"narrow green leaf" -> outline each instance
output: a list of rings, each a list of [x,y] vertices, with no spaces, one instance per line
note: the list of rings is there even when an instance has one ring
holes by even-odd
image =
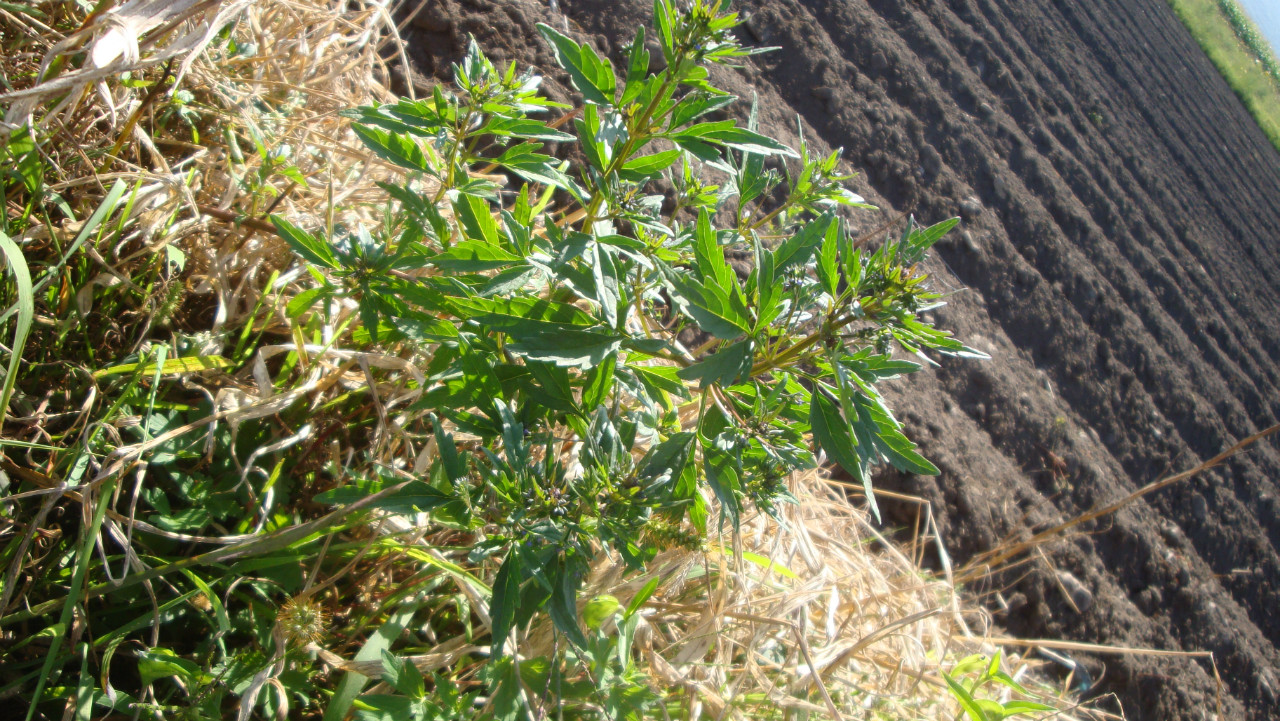
[[[835,221],[834,213],[828,212],[804,226],[800,231],[782,243],[774,252],[775,274],[780,277],[793,266],[802,266],[808,263],[818,246],[825,239],[828,229]]]
[[[96,379],[115,375],[139,373],[144,376],[157,375],[170,375],[211,370],[221,370],[236,367],[237,363],[221,356],[193,356],[168,359],[161,363],[135,363],[112,366],[95,371],[92,376]]]
[[[530,396],[549,409],[572,413],[580,413],[581,409],[574,394],[567,367],[548,362],[535,362],[529,361],[524,364],[530,375],[528,388]]]
[[[555,571],[552,575],[552,592],[547,608],[554,624],[576,646],[584,649],[587,645],[587,640],[579,624],[576,603],[579,580],[569,561],[562,557],[557,564]]]
[[[728,106],[737,100],[736,96],[730,95],[710,95],[701,92],[697,92],[686,97],[680,101],[672,111],[668,123],[668,129],[675,131],[685,124],[714,111]]]
[[[705,283],[710,281],[720,288],[728,291],[732,286],[732,270],[725,260],[723,249],[719,245],[717,235],[711,223],[710,213],[707,208],[701,208],[694,231],[694,247],[697,271]]]
[[[677,376],[688,381],[697,381],[702,388],[715,384],[727,386],[740,382],[749,376],[753,363],[753,345],[750,339],[744,339],[700,360],[692,365],[679,370]]]
[[[382,654],[400,635],[418,610],[416,606],[409,605],[396,610],[389,619],[372,634],[355,657],[355,661],[380,661]],[[342,721],[346,716],[353,702],[370,679],[366,676],[352,672],[347,672],[331,697],[323,717],[323,721]]]
[[[838,256],[839,236],[842,231],[840,222],[833,222],[828,227],[823,239],[818,256],[817,272],[824,288],[831,297],[835,298],[838,294],[839,276],[837,262]]]
[[[1011,700],[1002,704],[1003,717],[1006,718],[1016,715],[1025,714],[1041,711],[1056,711],[1054,707],[1044,704],[1036,702],[1023,700]]]
[[[977,703],[969,691],[944,670],[942,673],[947,684],[953,695],[972,721],[990,721],[988,716]]]
[[[453,435],[445,429],[436,417],[430,416],[435,435],[443,469],[450,481],[457,482],[468,477],[466,464],[458,453],[456,444]]]
[[[455,211],[464,228],[468,239],[485,243],[497,248],[501,242],[501,236],[497,222],[490,212],[490,204],[483,198],[469,194],[460,194],[454,204]]]
[[[727,295],[722,290],[717,294],[715,286],[700,285],[683,273],[664,265],[658,265],[668,285],[672,299],[682,312],[694,319],[702,329],[724,340],[734,340],[746,334],[748,319],[741,317],[736,309],[727,302]]]
[[[776,273],[776,263],[773,251],[763,246],[758,237],[753,236],[756,261],[755,275],[757,302],[757,321],[753,330],[757,332],[766,327],[779,315],[782,309],[783,292]]]
[[[485,130],[489,133],[496,135],[552,142],[572,141],[575,137],[550,127],[544,122],[526,117],[496,117],[486,125]]]
[[[593,409],[604,405],[613,386],[614,376],[617,360],[617,353],[608,355],[604,362],[592,368],[587,375],[587,381],[582,390],[582,405],[584,409]]]
[[[723,159],[722,152],[716,145],[697,138],[687,137],[673,137],[672,140],[681,148],[706,163],[720,163]]]
[[[623,165],[623,170],[639,177],[651,177],[668,168],[680,158],[681,154],[679,150],[672,149],[644,156],[633,158]]]
[[[659,576],[655,576],[647,582],[628,604],[624,614],[624,618],[629,618],[636,614],[647,600],[654,594],[660,585],[661,579]]]
[[[738,532],[740,526],[741,502],[741,486],[739,478],[742,462],[739,454],[728,453],[718,449],[711,442],[703,440],[703,466],[708,484],[716,497],[720,501],[722,517],[727,516],[731,522],[734,532]]]
[[[515,621],[517,607],[520,601],[520,584],[523,573],[518,552],[512,549],[500,567],[494,582],[493,591],[490,604],[490,615],[492,622],[491,640],[492,656],[497,657],[506,656],[505,643]]]
[[[454,497],[445,494],[424,482],[415,481],[408,484],[398,491],[381,499],[368,507],[399,514],[409,514],[429,511],[455,501]],[[328,490],[315,495],[316,502],[340,506],[350,505],[382,490],[384,483],[373,481],[362,481],[357,483]]]
[[[514,341],[506,347],[512,352],[521,355],[530,360],[551,362],[561,366],[586,368],[602,363],[606,357],[620,347],[621,337],[611,333],[579,329],[574,327],[548,323],[509,331]]]
[[[661,48],[665,58],[669,64],[675,60],[675,52],[674,27],[676,19],[674,10],[668,0],[654,0],[654,20]]]
[[[905,264],[917,262],[923,257],[924,253],[943,237],[960,222],[960,218],[956,217],[938,223],[923,230],[917,229],[910,234],[907,243],[908,247],[907,252],[908,257],[904,259]]]
[[[582,94],[586,101],[607,106],[613,102],[613,92],[616,86],[616,80],[607,60],[601,60],[589,46],[581,45],[548,25],[539,23],[538,29],[551,45],[558,63],[568,73],[573,84]]]
[[[600,243],[595,241],[590,247],[592,262],[592,275],[595,287],[597,301],[600,305],[606,324],[612,328],[618,327],[621,298],[619,271],[611,250]]]
[[[42,19],[48,17],[46,13],[37,8],[24,3],[0,2],[0,7],[10,12],[29,15],[29,16]]]
[[[830,395],[827,389],[820,385],[815,387],[812,393],[809,419],[815,442],[834,461],[862,483],[871,509],[878,523],[880,517],[868,472],[862,459],[856,449],[856,444],[851,433],[849,425],[841,415],[838,403]]]
[[[790,157],[797,157],[796,153],[786,146],[771,138],[737,126],[734,120],[727,120],[697,124],[665,136],[682,145],[688,140],[721,145],[745,152],[762,155],[782,155]]]
[[[0,160],[22,179],[27,192],[32,195],[38,194],[44,182],[45,170],[43,160],[30,126],[23,126],[12,133],[8,139],[7,147],[0,148],[3,153]]]
[[[3,389],[0,393],[0,428],[7,421],[8,407],[15,385],[23,352],[34,318],[34,294],[28,267],[21,249],[4,233],[0,231],[0,249],[13,276],[18,298],[17,307],[18,312],[9,361],[4,380]]]
[[[527,321],[544,321],[558,324],[587,327],[595,325],[598,321],[580,308],[570,304],[544,300],[534,297],[513,297],[509,298],[460,298],[455,300],[455,305],[461,316],[478,322],[493,330],[511,331],[527,325]]]
[[[359,124],[352,124],[352,129],[365,145],[378,156],[393,164],[406,169],[430,173],[435,171],[425,153],[411,137]]]
[[[680,432],[673,435],[649,451],[642,460],[637,471],[637,477],[650,480],[665,479],[674,479],[682,474],[690,458],[696,437],[693,432]]]
[[[643,88],[644,80],[649,77],[650,56],[645,44],[645,32],[643,27],[639,27],[630,49],[627,75],[625,81],[624,91],[619,105],[624,106],[634,100],[640,93]]]
[[[799,576],[790,568],[774,559],[755,553],[743,551],[742,558],[765,570],[770,570],[786,578],[794,580],[799,580]]]
[[[336,270],[341,268],[330,244],[299,228],[283,217],[274,214],[269,217],[276,227],[279,235],[297,252],[306,260],[312,264]]]
[[[444,270],[467,273],[486,271],[501,268],[522,262],[522,258],[486,241],[467,240],[453,244],[449,249],[427,259],[427,263]]]
[[[93,703],[95,692],[95,680],[89,664],[90,659],[89,644],[83,642],[78,645],[77,653],[81,658],[80,678],[75,693],[74,716],[75,721],[90,721],[93,716]]]
[[[528,181],[567,190],[573,190],[573,183],[560,169],[561,162],[551,156],[535,152],[543,146],[538,143],[525,142],[510,148],[493,162],[510,170]]]
[[[303,291],[289,301],[286,307],[286,315],[291,319],[296,319],[311,308],[319,297],[331,289],[322,286],[311,288]]]
[[[514,468],[524,468],[529,460],[529,448],[524,436],[525,426],[516,419],[507,402],[501,399],[494,399],[493,403],[502,422],[502,430],[504,454],[508,463]]]
[[[877,435],[877,448],[896,469],[909,473],[934,476],[939,475],[940,471],[935,465],[918,453],[915,445],[893,425],[880,425]]]
[[[678,369],[670,366],[628,366],[629,370],[639,376],[643,376],[646,381],[666,392],[677,395],[682,395],[686,389],[685,385],[678,379]]]

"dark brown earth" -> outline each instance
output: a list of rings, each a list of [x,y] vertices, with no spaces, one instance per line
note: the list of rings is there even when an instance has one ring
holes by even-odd
[[[938,322],[994,357],[990,362],[950,361],[895,388],[894,407],[943,474],[936,478],[886,475],[879,484],[930,500],[957,565],[1009,536],[1049,526],[1219,452],[1280,416],[1280,158],[1162,0],[742,0],[744,43],[784,48],[716,79],[741,97],[759,94],[765,130],[794,144],[797,114],[810,141],[844,149],[861,191],[891,215],[908,210],[927,223],[961,214],[965,224],[940,249],[933,269],[940,286],[957,290]],[[1268,441],[1213,472],[1158,492],[1075,538],[1044,549],[1046,557],[969,589],[1009,608],[995,617],[1014,634],[1134,647],[1213,652],[1223,682],[1221,700],[1207,660],[1126,655],[1079,656],[1103,693],[1115,694],[1130,719],[1280,719],[1280,451]],[[424,77],[444,76],[472,34],[494,58],[555,67],[533,28],[535,22],[560,23],[618,61],[637,24],[650,24],[648,0],[559,0],[561,16],[535,0],[430,0],[406,31],[413,62]],[[1080,613],[1069,603],[1050,567],[1074,574],[1093,595]],[[910,525],[916,506],[890,506],[890,523]],[[550,95],[570,100],[565,80],[551,72]],[[863,215],[866,230],[882,219]]]

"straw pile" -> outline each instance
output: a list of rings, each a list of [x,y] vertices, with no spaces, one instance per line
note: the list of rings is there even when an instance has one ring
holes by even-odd
[[[317,409],[341,393],[371,390],[369,414],[378,418],[371,457],[386,468],[420,470],[433,454],[397,431],[405,405],[422,388],[415,357],[363,352],[341,330],[354,308],[334,307],[317,329],[324,344],[315,344],[284,314],[296,271],[292,255],[264,219],[272,211],[310,228],[377,213],[376,181],[393,175],[361,149],[340,110],[391,98],[386,58],[398,55],[393,9],[386,0],[131,0],[76,19],[77,31],[59,35],[52,18],[0,8],[8,43],[21,34],[24,50],[4,58],[4,75],[15,84],[0,94],[6,136],[28,123],[54,135],[46,150],[56,179],[48,185],[82,218],[109,201],[117,181],[137,190],[128,204],[109,203],[108,218],[128,229],[109,254],[86,251],[104,283],[116,283],[156,254],[177,251],[185,260],[173,299],[187,326],[200,325],[204,355],[222,354],[241,334],[265,337],[251,363],[237,374],[191,374],[182,381],[214,402],[215,414],[141,443],[123,445],[81,485],[87,505],[95,488],[159,445],[182,435],[211,434],[212,425],[261,418],[301,401]],[[656,574],[663,582],[645,607],[636,646],[655,687],[683,699],[687,718],[953,718],[960,710],[940,673],[968,654],[995,651],[981,642],[988,619],[962,602],[951,582],[922,571],[822,477],[805,474],[790,481],[799,504],[783,506],[778,520],[761,514],[745,519],[739,537],[726,533],[701,551],[669,549],[654,562],[652,575],[628,579],[610,556],[599,557],[582,599],[608,593],[625,603]],[[283,391],[273,386],[266,369],[271,358],[291,349],[306,357],[304,380]],[[378,527],[438,555],[431,530],[399,517]],[[28,251],[73,240],[84,224],[67,222],[52,240],[41,225],[15,240]],[[481,649],[452,638],[415,662],[438,669]],[[288,448],[314,433],[308,425],[253,453],[244,463],[243,477],[268,472],[254,464],[263,454]],[[165,335],[141,320],[121,350],[131,353]],[[211,539],[226,559],[258,543],[252,534]],[[523,653],[538,654],[553,644],[549,621],[530,630]],[[105,528],[121,539],[124,525],[164,535],[113,507]],[[485,589],[459,580],[481,624],[487,621]],[[321,638],[312,647],[331,667],[372,671],[327,649]],[[191,123],[155,122],[160,113],[180,113],[183,105],[195,110]],[[332,438],[325,452],[339,464],[353,455]],[[1026,662],[1007,656],[1005,668],[1025,682]],[[78,12],[71,3],[41,5],[50,13]],[[255,531],[261,531],[272,508],[266,494]],[[496,568],[469,569],[487,583]],[[210,42],[229,27],[234,43]],[[41,438],[41,419],[31,417],[32,438]],[[465,565],[465,552],[449,559]]]

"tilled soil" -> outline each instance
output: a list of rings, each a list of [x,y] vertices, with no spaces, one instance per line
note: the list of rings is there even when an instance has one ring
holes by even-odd
[[[937,321],[994,357],[991,362],[949,361],[899,384],[891,399],[915,439],[944,472],[937,478],[885,474],[878,484],[930,500],[954,563],[1107,502],[1219,452],[1280,417],[1280,158],[1162,0],[743,0],[736,6],[749,17],[739,34],[746,43],[783,48],[715,79],[743,99],[758,95],[764,129],[794,144],[797,115],[811,143],[844,148],[861,192],[883,208],[882,216],[860,218],[865,230],[904,210],[929,223],[960,214],[964,226],[941,245],[932,269],[939,286],[956,291]],[[1130,719],[1203,719],[1280,718],[1280,451],[1269,440],[1212,472],[1167,488],[971,589],[990,600],[1001,624],[1022,637],[1069,639],[1115,646],[1213,652],[1222,685],[1207,659],[1129,654],[1079,655],[1100,693],[1114,694]],[[412,62],[423,77],[444,77],[472,34],[494,58],[538,65],[550,75],[549,94],[568,101],[572,95],[533,27],[537,21],[561,24],[619,62],[638,24],[650,25],[649,0],[559,0],[560,15],[536,0],[428,0],[407,31]],[[911,527],[916,505],[889,505],[890,523]],[[1061,571],[1077,578],[1088,591],[1069,600]]]

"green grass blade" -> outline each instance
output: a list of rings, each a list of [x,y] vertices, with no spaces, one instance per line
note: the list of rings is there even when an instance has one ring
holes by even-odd
[[[4,380],[3,389],[0,393],[0,428],[7,420],[8,406],[16,380],[21,357],[34,319],[34,293],[28,267],[21,249],[4,233],[0,232],[0,248],[13,275],[18,295],[17,311],[18,315],[8,367]]]
[[[383,651],[387,650],[410,622],[418,609],[415,605],[402,608],[388,619],[367,641],[355,657],[355,661],[372,661],[381,659]],[[328,705],[323,717],[323,721],[340,721],[345,717],[352,704],[369,680],[367,676],[349,671],[343,678]]]
[[[113,214],[128,186],[124,181],[118,179],[102,202],[82,227],[74,240],[56,264],[46,269],[32,287],[33,294],[39,292],[61,273],[62,269],[98,227]],[[15,312],[21,312],[21,307],[10,307],[0,318],[0,324]]]
[[[78,602],[96,541],[103,522],[109,501],[115,485],[114,479],[109,479],[103,484],[91,525],[86,531],[78,553],[69,591],[64,603],[59,623],[68,630],[71,626],[74,607]],[[53,672],[60,648],[65,634],[59,634],[52,638],[47,656],[34,692],[31,696],[32,702],[24,721],[30,721],[35,715],[39,699]]]

